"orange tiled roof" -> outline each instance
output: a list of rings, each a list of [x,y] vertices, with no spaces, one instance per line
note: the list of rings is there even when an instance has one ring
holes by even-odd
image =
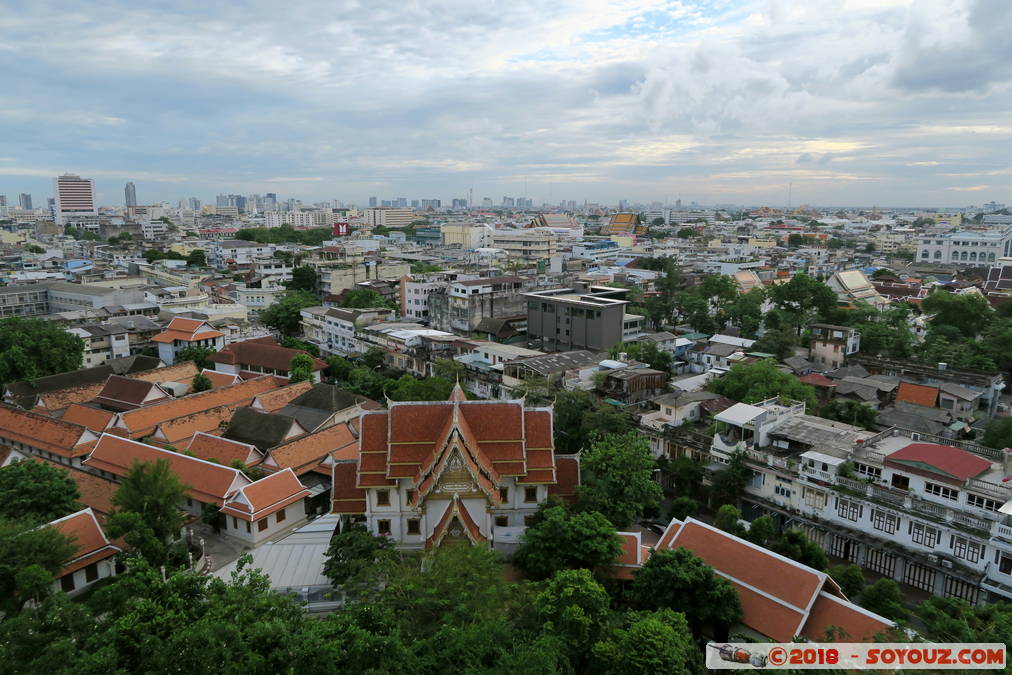
[[[928,407],[935,407],[939,392],[938,387],[933,387],[914,384],[906,382],[901,382],[898,389],[896,401],[904,401]]]
[[[259,464],[263,459],[263,455],[252,445],[214,435],[204,432],[198,432],[180,449],[188,451],[198,458],[231,466],[233,461],[238,460],[249,466]]]
[[[228,500],[222,509],[223,513],[252,521],[258,520],[304,498],[311,493],[305,488],[291,469],[285,469],[242,487]]]
[[[356,486],[357,478],[357,458],[348,460],[336,461],[333,466],[332,481],[332,512],[342,514],[361,514],[365,512],[366,506],[366,489]]]
[[[453,498],[433,530],[432,534],[426,539],[426,548],[432,548],[438,546],[447,533],[451,523],[456,520],[462,525],[467,536],[473,545],[485,541],[485,537],[481,534],[480,529],[471,516],[465,505],[461,503],[458,495],[454,493]]]
[[[874,640],[876,635],[892,627],[884,618],[843,599],[821,591],[809,613],[808,619],[802,631],[802,635],[816,642],[825,640],[827,629],[831,626],[844,631],[845,637],[839,639],[850,642],[869,642]]]
[[[273,377],[265,376],[256,379],[225,387],[189,395],[181,398],[144,407],[119,414],[113,428],[123,429],[132,437],[141,437],[154,431],[156,426],[166,421],[219,406],[231,404],[237,406],[250,402],[256,395],[277,387],[279,382]]]
[[[239,366],[244,369],[253,366],[260,370],[278,371],[284,373],[288,372],[293,357],[300,353],[310,357],[313,362],[312,370],[319,371],[326,367],[326,363],[302,350],[283,347],[273,340],[260,339],[231,343],[208,358],[213,362]]]
[[[129,375],[131,379],[141,380],[158,383],[173,382],[181,382],[189,384],[198,371],[196,365],[191,361],[186,361],[164,367]]]
[[[47,525],[56,529],[62,534],[72,539],[76,549],[70,561],[57,574],[57,579],[98,561],[114,556],[122,550],[112,545],[103,532],[91,508],[87,508],[51,522]]]
[[[35,447],[67,458],[80,456],[86,453],[85,443],[96,438],[95,434],[83,426],[5,405],[0,405],[0,438],[9,442],[18,442],[28,446]]]
[[[97,432],[101,432],[107,428],[115,416],[115,413],[105,410],[76,403],[69,406],[60,418],[62,421],[80,425]]]
[[[184,443],[200,432],[210,432],[219,429],[222,423],[228,423],[237,407],[235,404],[226,404],[178,417],[160,423],[150,434],[153,440],[157,440],[163,443],[175,445]]]
[[[294,399],[312,389],[312,383],[308,381],[302,381],[297,383],[283,387],[257,395],[254,399],[252,405],[267,412],[274,412],[281,409]]]
[[[174,318],[163,332],[151,338],[154,343],[171,343],[177,340],[187,342],[223,337],[224,334],[213,329],[211,325],[204,321],[192,319]]]
[[[353,457],[357,457],[357,439],[347,424],[337,424],[322,430],[304,435],[269,450],[267,464],[275,465],[280,470],[292,468],[298,476],[318,467],[329,455],[343,453],[342,458],[349,458],[350,450],[354,449]]]
[[[238,383],[241,379],[235,374],[226,373],[204,368],[200,373],[208,378],[211,383],[213,388],[218,388]]]
[[[220,506],[239,488],[249,483],[249,479],[236,469],[206,461],[132,440],[105,433],[101,437],[89,456],[82,463],[88,467],[108,472],[119,477],[125,476],[135,462],[148,463],[163,459],[168,461],[173,472],[177,474],[184,484],[189,486],[188,495],[203,503],[214,503]]]
[[[91,508],[100,516],[108,516],[114,511],[113,498],[119,486],[115,482],[102,478],[92,473],[73,468],[38,457],[31,457],[32,460],[41,462],[56,468],[66,470],[69,476],[77,485],[81,494],[80,502]]]

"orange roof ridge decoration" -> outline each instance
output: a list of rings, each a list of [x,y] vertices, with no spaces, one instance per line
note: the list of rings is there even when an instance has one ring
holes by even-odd
[[[455,493],[446,510],[433,530],[432,534],[426,541],[426,548],[438,547],[449,531],[451,523],[456,520],[462,525],[464,533],[472,544],[476,545],[486,541],[485,537],[481,534],[479,526],[474,521],[467,509],[461,502],[459,496]]]

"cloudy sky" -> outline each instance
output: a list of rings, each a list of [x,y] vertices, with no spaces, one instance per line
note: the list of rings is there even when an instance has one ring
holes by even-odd
[[[343,0],[231,3],[190,0],[155,2],[9,0],[0,14],[0,194],[34,193],[36,204],[52,194],[52,176],[69,170],[96,179],[100,203],[122,204],[124,181],[134,180],[141,203],[233,192],[364,202],[370,196],[420,198],[484,197],[526,196],[540,201],[686,201],[784,205],[792,183],[794,204],[958,206],[1012,200],[1012,3],[1005,0],[822,0],[749,2],[642,0],[461,0]]]

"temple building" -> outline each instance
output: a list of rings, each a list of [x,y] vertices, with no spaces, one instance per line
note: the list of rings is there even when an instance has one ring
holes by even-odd
[[[333,476],[333,512],[342,515],[342,528],[361,522],[374,534],[391,537],[401,549],[423,549],[453,543],[491,546],[506,553],[514,549],[539,505],[551,495],[570,497],[579,483],[579,457],[554,455],[552,409],[528,407],[521,401],[468,401],[458,385],[447,402],[390,402],[388,410],[364,412],[359,419],[359,437],[357,457],[335,461]]]

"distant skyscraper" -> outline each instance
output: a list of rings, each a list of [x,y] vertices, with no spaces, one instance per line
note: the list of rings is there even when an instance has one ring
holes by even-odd
[[[201,200],[194,197],[188,199],[189,208],[195,212],[200,211],[201,207]]]
[[[407,208],[408,202],[406,198],[402,197],[397,198],[394,204],[395,207],[403,208]]]
[[[0,195],[0,207],[8,206],[7,205],[7,199],[6,195]]]
[[[127,182],[125,186],[125,206],[128,208],[137,206],[136,190],[133,182]]]
[[[277,211],[277,197],[276,193],[266,193],[264,197],[263,204],[263,211]]]
[[[375,208],[377,205],[377,197],[373,196],[374,197],[369,197],[368,203],[370,208]]]
[[[97,215],[93,180],[81,178],[77,175],[68,173],[54,179],[55,209],[54,217],[57,224],[65,224],[69,218],[77,216],[93,216]]]
[[[21,209],[32,210],[33,208],[32,203],[32,199],[31,194],[27,193],[21,193],[19,196],[19,204]]]
[[[625,211],[628,207],[628,200],[622,199],[619,202],[619,203],[618,207],[620,211]]]

